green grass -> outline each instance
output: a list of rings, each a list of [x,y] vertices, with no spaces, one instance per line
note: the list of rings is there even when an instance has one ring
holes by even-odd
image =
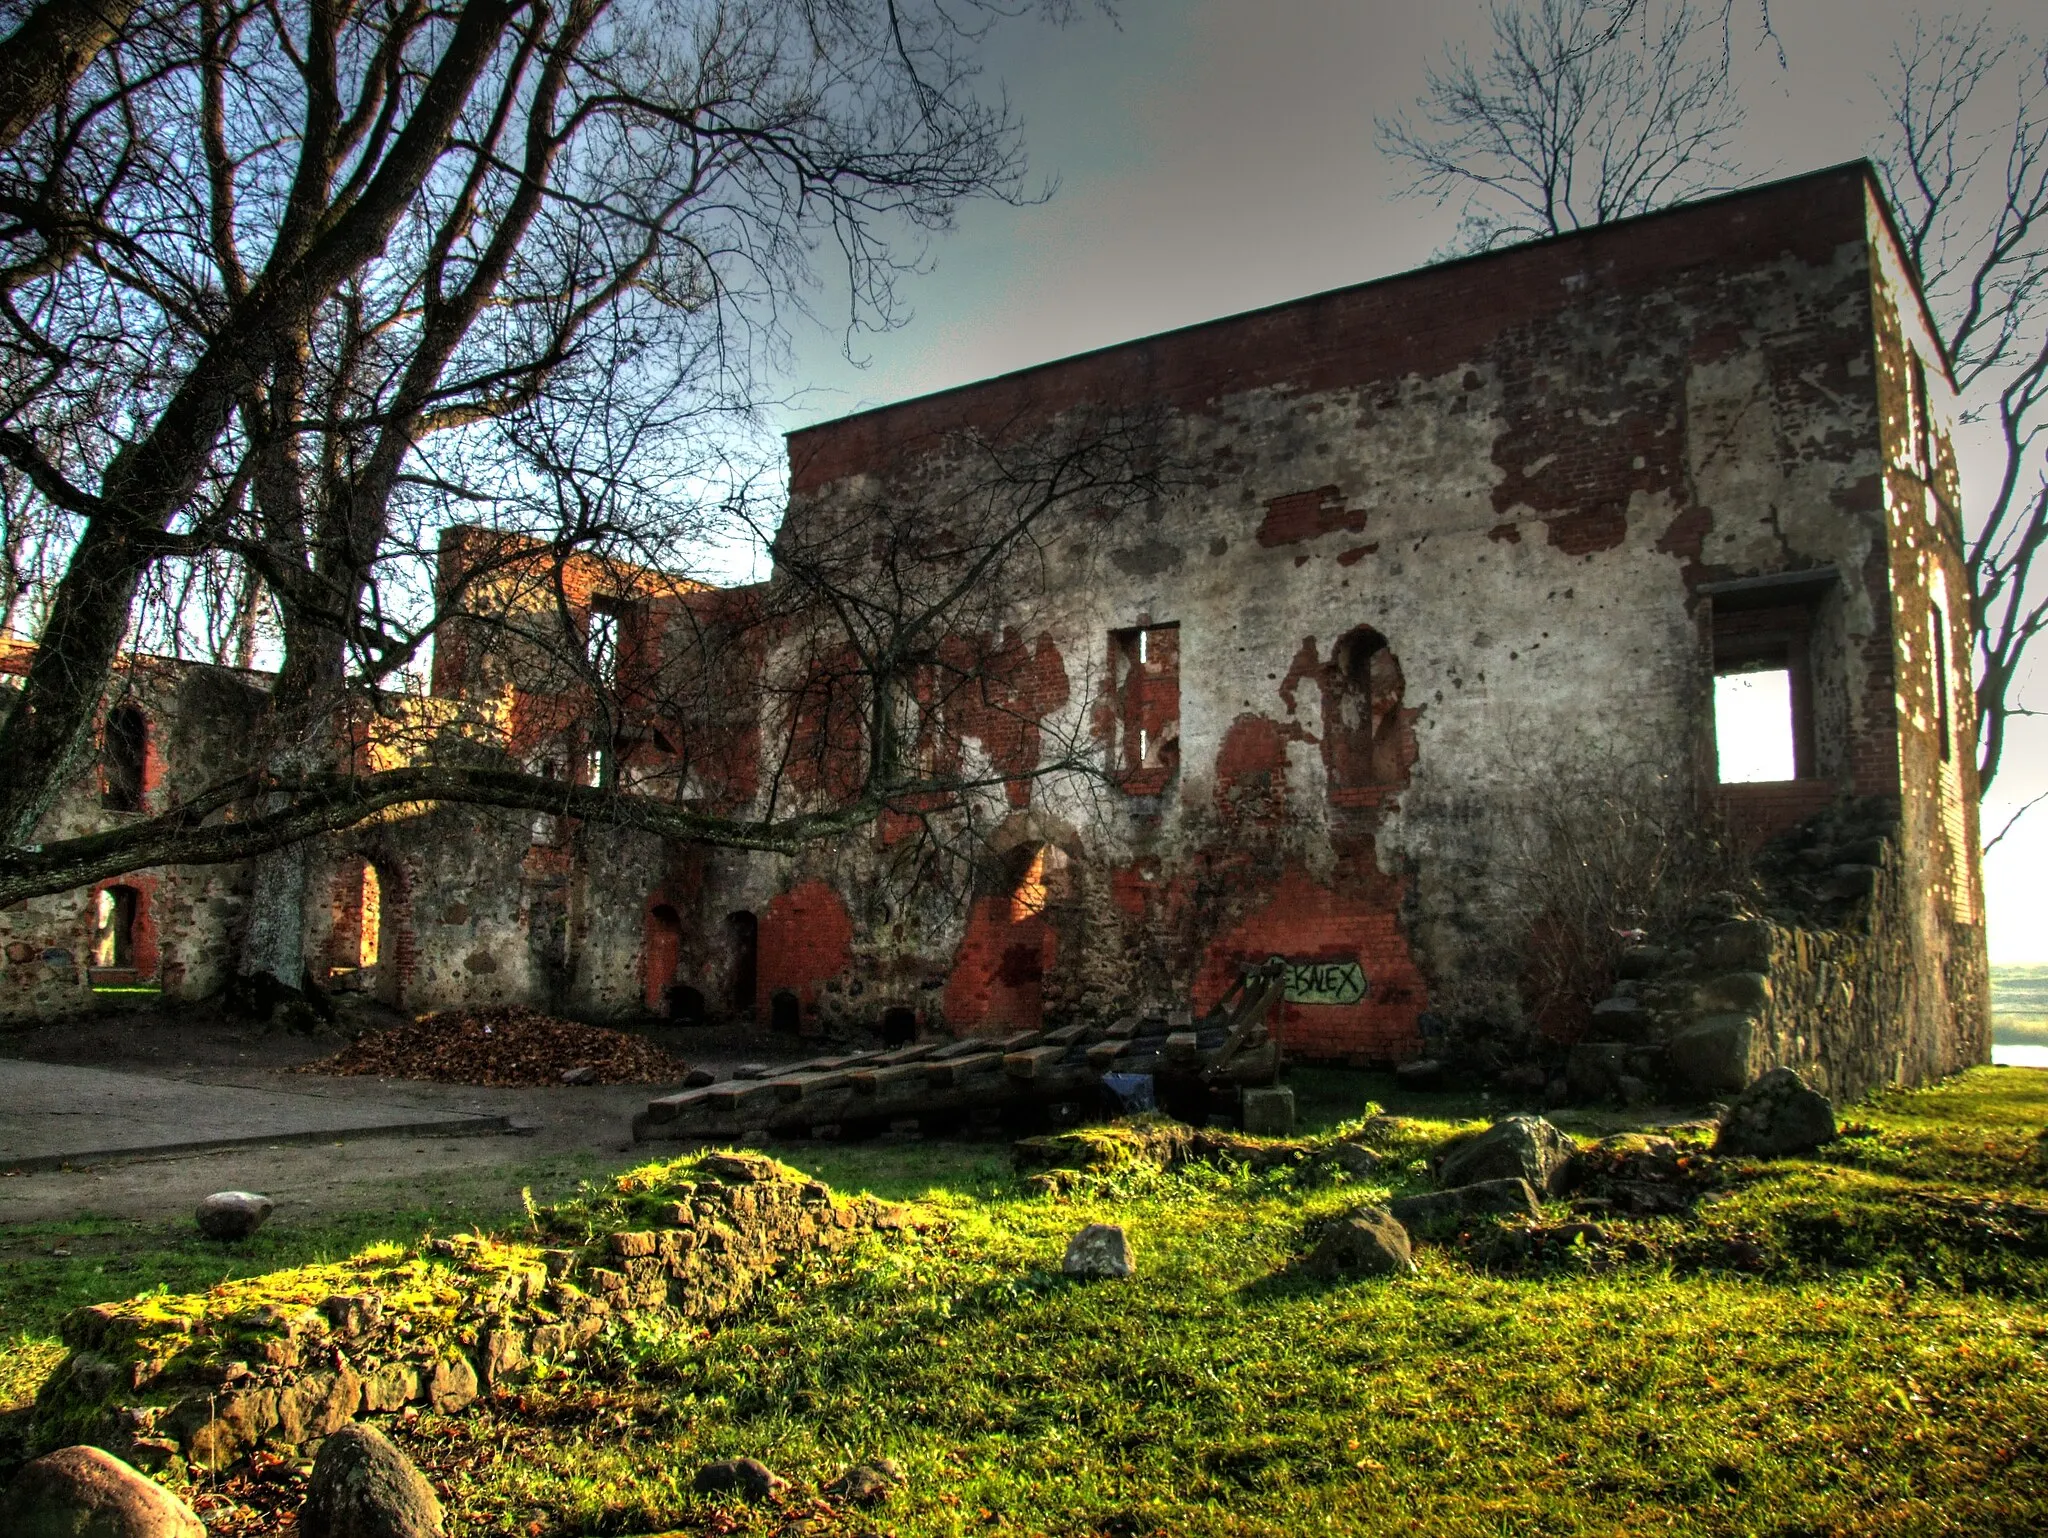
[[[1379,1183],[1302,1189],[1283,1171],[1123,1169],[1087,1178],[1066,1198],[1029,1195],[998,1148],[963,1145],[807,1145],[774,1151],[841,1188],[923,1203],[942,1228],[785,1277],[743,1323],[713,1335],[643,1340],[633,1380],[541,1384],[457,1422],[424,1417],[402,1440],[448,1491],[457,1534],[737,1533],[1082,1534],[2015,1534],[2048,1531],[2048,1184],[2035,1136],[2048,1120],[2048,1071],[1985,1068],[1926,1091],[1885,1096],[1846,1112],[1850,1134],[1817,1158],[1736,1166],[1694,1215],[1606,1222],[1632,1249],[1571,1247],[1515,1276],[1483,1269],[1477,1245],[1427,1245],[1414,1278],[1328,1284],[1294,1266],[1316,1220],[1418,1179],[1400,1162]],[[741,1453],[814,1488],[851,1461],[888,1454],[905,1466],[908,1489],[872,1512],[807,1500],[759,1509],[690,1495],[690,1474],[705,1460]],[[23,1321],[0,1362],[19,1381],[48,1368],[47,1327],[58,1311],[21,1259],[0,1270],[0,1308]],[[1130,1232],[1141,1274],[1128,1283],[1071,1284],[1057,1274],[1063,1243],[1085,1221],[1118,1221]],[[1367,1079],[1330,1075],[1309,1096],[1326,1122],[1360,1110]],[[397,1214],[330,1228],[325,1254],[403,1230]],[[183,1287],[206,1269],[165,1245],[149,1274]],[[313,1258],[309,1232],[247,1266]],[[1485,1108],[1437,1101],[1439,1131]],[[76,1244],[120,1239],[78,1224]]]

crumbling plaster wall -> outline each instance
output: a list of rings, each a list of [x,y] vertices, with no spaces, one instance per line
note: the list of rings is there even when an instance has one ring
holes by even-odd
[[[1085,865],[1111,879],[1078,883],[1067,924],[1098,942],[1062,945],[1044,980],[1048,998],[1065,996],[1064,955],[1122,950],[1130,995],[1209,999],[1230,941],[1290,933],[1305,950],[1368,941],[1367,975],[1401,992],[1398,1009],[1289,1007],[1291,1044],[1312,1055],[1411,1056],[1429,995],[1489,973],[1502,990],[1531,915],[1503,909],[1498,870],[1516,851],[1521,809],[1576,777],[1666,777],[1699,792],[1711,781],[1710,658],[1695,590],[1703,581],[1831,566],[1838,589],[1820,608],[1822,770],[1842,790],[1880,788],[1891,738],[1889,613],[1865,181],[1853,170],[1174,334],[795,435],[793,520],[825,516],[884,476],[913,499],[946,429],[1151,400],[1176,412],[1174,456],[1197,484],[1107,527],[1085,514],[1042,531],[1049,580],[1017,597],[1072,665],[1102,657],[1109,632],[1144,623],[1180,625],[1180,774],[1164,795],[1103,808],[1096,795],[1040,781],[1034,804],[1081,829]],[[1360,624],[1381,633],[1400,661],[1415,743],[1408,780],[1364,811],[1328,796],[1321,698],[1306,678]],[[802,864],[848,891],[874,874],[865,850],[853,846]],[[930,958],[960,943],[953,926],[901,942]],[[1077,689],[1068,727],[1099,703]]]

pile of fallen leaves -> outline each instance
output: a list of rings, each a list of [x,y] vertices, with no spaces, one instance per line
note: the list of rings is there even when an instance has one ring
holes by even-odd
[[[527,1007],[514,1005],[487,1009],[444,1011],[404,1025],[368,1034],[334,1056],[305,1066],[299,1071],[341,1075],[366,1075],[500,1087],[576,1083],[670,1083],[683,1081],[688,1065],[639,1036],[559,1019]]]

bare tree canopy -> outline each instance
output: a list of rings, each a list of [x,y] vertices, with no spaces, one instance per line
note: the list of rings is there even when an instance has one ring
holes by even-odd
[[[1380,147],[1412,170],[1410,193],[1462,208],[1454,250],[1468,252],[1591,226],[1742,184],[1732,145],[1743,116],[1730,79],[1734,3],[1701,5],[1684,0],[1495,0],[1490,9],[1492,50],[1479,64],[1461,48],[1427,69],[1415,119],[1403,113],[1377,120]]]
[[[555,632],[594,709],[645,724],[667,708],[667,743],[696,720],[673,699],[626,705],[592,669],[583,601],[568,603],[562,575],[591,560],[625,573],[687,572],[718,527],[752,511],[765,464],[757,418],[790,318],[831,292],[848,329],[898,324],[897,283],[964,199],[1029,197],[1018,125],[976,82],[975,45],[1005,15],[1068,16],[1068,0],[475,0],[448,9],[395,0],[347,4],[201,0],[113,40],[0,163],[0,506],[9,517],[9,569],[62,573],[47,591],[8,597],[38,646],[0,732],[0,892],[54,892],[142,862],[247,858],[404,800],[451,799],[580,815],[628,790],[614,770],[572,789],[537,765],[478,757],[459,729],[422,733],[402,767],[378,767],[354,751],[352,711],[401,719],[424,649],[450,614],[507,620],[505,593],[536,571],[555,572]],[[247,663],[259,624],[282,651],[282,667],[244,756],[212,791],[153,823],[25,849],[58,794],[90,758],[98,716],[137,634],[167,651]],[[878,755],[836,808],[681,810],[610,815],[682,837],[779,848],[876,812],[899,773],[886,721],[868,720]],[[1020,465],[975,534],[1001,560],[1048,507],[1144,482],[1120,428],[1082,429],[1065,476],[1050,485]],[[438,557],[454,525],[490,532],[502,556],[451,568]],[[894,696],[870,677],[864,709]]]
[[[1895,51],[1896,69],[1883,82],[1889,120],[1876,160],[1953,367],[1967,422],[1981,429],[1994,458],[1994,482],[1978,491],[1967,553],[1978,629],[1977,683],[1981,781],[1987,788],[2000,773],[2013,721],[2038,713],[2021,698],[2025,659],[2048,622],[2048,590],[2036,576],[2035,562],[2048,538],[2048,228],[2048,48],[2019,34],[2000,34],[1981,18],[1948,17],[1931,28],[1920,26]]]

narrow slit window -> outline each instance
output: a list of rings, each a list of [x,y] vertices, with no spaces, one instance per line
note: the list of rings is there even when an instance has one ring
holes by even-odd
[[[1163,791],[1177,768],[1179,715],[1178,625],[1142,626],[1112,633],[1111,659],[1119,728],[1114,754],[1126,790],[1136,795],[1157,795]]]
[[[1719,781],[1724,784],[1788,781],[1798,778],[1791,669],[1779,667],[1721,674],[1714,679],[1715,731]]]
[[[1940,756],[1947,763],[1952,756],[1951,680],[1948,654],[1947,617],[1941,606],[1936,603],[1929,615],[1932,677]]]
[[[142,711],[132,706],[119,706],[108,713],[104,730],[102,805],[104,809],[131,812],[143,810],[148,729],[147,720]]]

